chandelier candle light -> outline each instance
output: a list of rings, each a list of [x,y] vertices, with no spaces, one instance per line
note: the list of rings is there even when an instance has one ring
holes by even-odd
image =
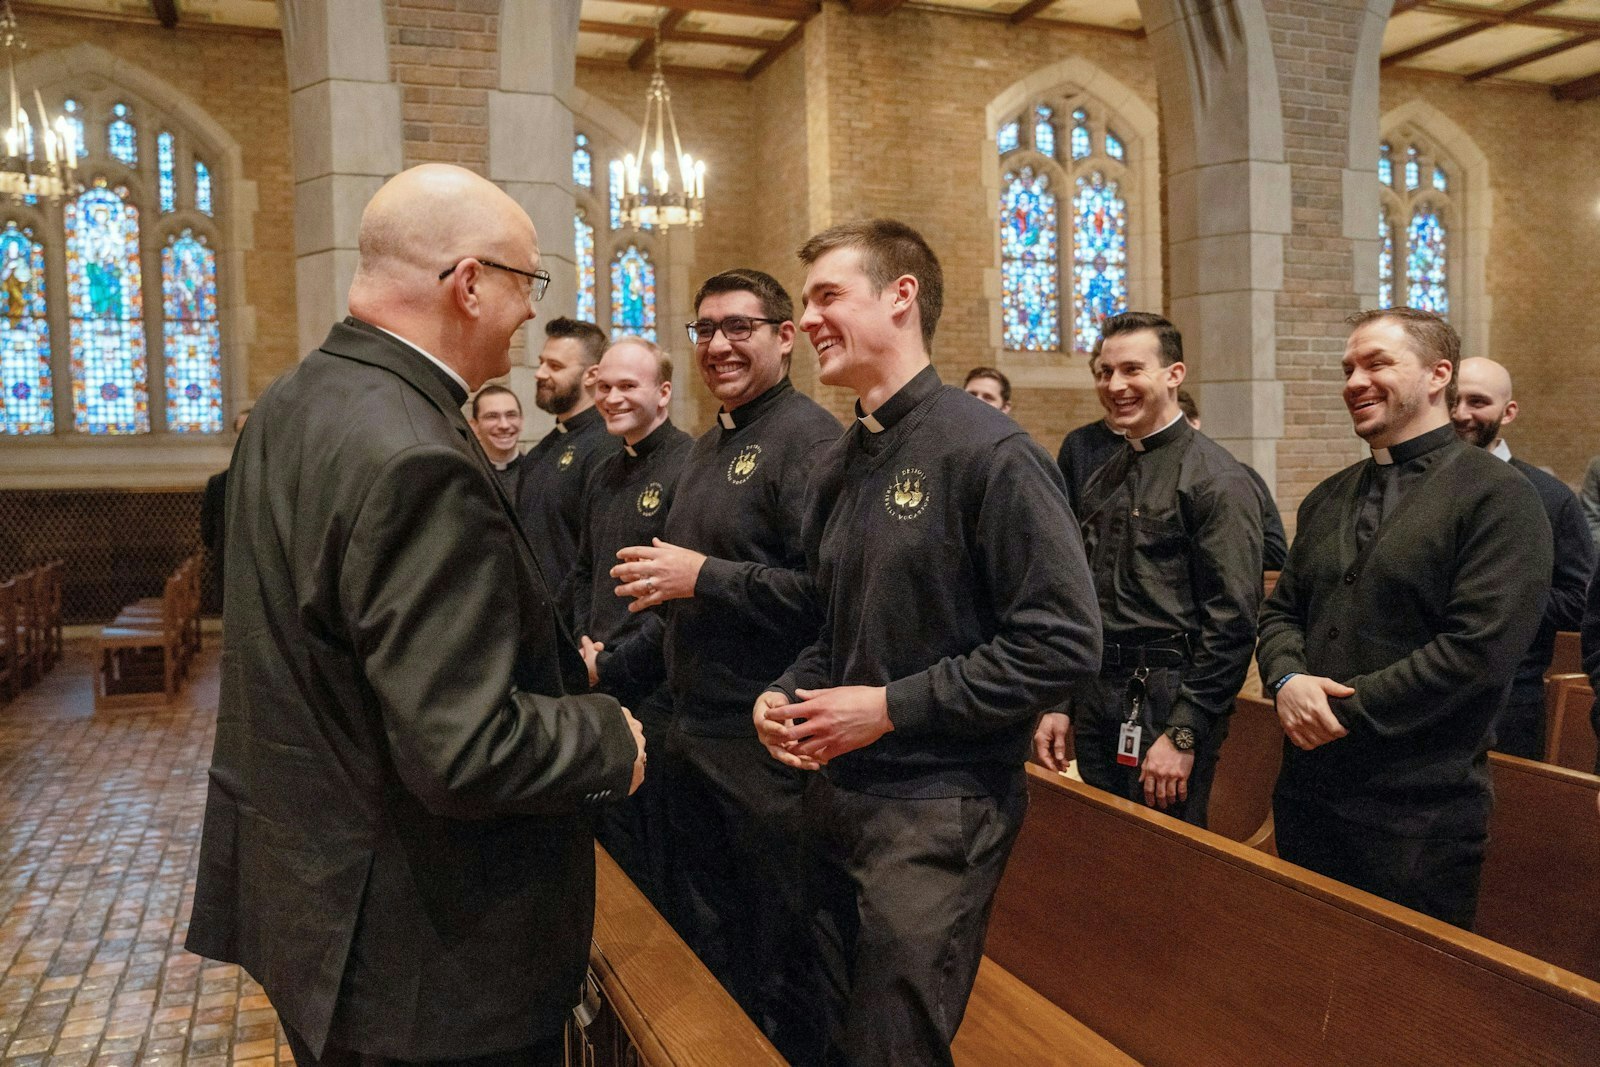
[[[76,193],[79,188],[76,178],[77,148],[64,117],[58,115],[52,123],[36,87],[32,94],[36,109],[37,133],[17,86],[15,59],[26,47],[17,31],[17,23],[9,0],[3,0],[0,10],[0,46],[5,52],[9,82],[9,125],[4,134],[5,160],[0,169],[0,194],[14,202],[29,197],[45,197],[53,200]],[[38,139],[43,141],[44,160],[38,158]]]
[[[664,231],[673,226],[698,227],[703,219],[705,164],[682,150],[661,63],[661,33],[657,25],[654,55],[654,71],[647,94],[646,108],[638,153],[626,155],[624,162],[624,191],[621,201],[621,220],[633,228],[654,227]],[[666,140],[669,129],[677,167],[675,175],[667,164]],[[653,139],[654,146],[648,157],[650,174],[643,174],[647,151]]]

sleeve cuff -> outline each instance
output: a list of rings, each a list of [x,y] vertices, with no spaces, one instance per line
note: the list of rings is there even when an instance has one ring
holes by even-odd
[[[738,564],[728,560],[707,556],[702,564],[696,579],[694,590],[694,597],[718,600],[726,600],[734,577],[738,570]]]
[[[896,680],[886,687],[886,698],[888,717],[896,732],[913,736],[932,732],[934,725],[934,710],[931,687],[927,677],[924,673]]]

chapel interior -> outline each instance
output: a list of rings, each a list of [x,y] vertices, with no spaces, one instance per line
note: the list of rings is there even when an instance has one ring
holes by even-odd
[[[1010,376],[1013,416],[1052,455],[1067,431],[1101,417],[1086,358],[1100,319],[1121,309],[1158,311],[1178,324],[1205,431],[1267,478],[1292,538],[1297,504],[1321,480],[1367,455],[1339,395],[1348,315],[1402,303],[1443,313],[1471,356],[1491,356],[1511,372],[1520,414],[1505,436],[1513,452],[1577,489],[1600,441],[1589,429],[1600,378],[1600,0],[34,0],[6,5],[25,49],[10,52],[23,109],[60,116],[77,160],[73,196],[29,196],[0,179],[0,581],[28,573],[44,617],[34,664],[0,686],[0,1066],[293,1063],[268,999],[247,974],[182,951],[218,693],[219,592],[198,531],[205,480],[229,465],[235,417],[345,315],[361,208],[388,176],[425,161],[464,165],[500,184],[534,219],[551,288],[511,352],[528,444],[552,426],[532,401],[542,320],[565,314],[656,339],[677,357],[673,421],[698,434],[716,415],[683,334],[698,282],[733,265],[762,269],[798,294],[805,274],[795,252],[810,234],[847,219],[894,216],[923,232],[945,268],[945,304],[931,356],[947,383],[984,364]],[[1503,854],[1485,869],[1486,914],[1472,935],[1294,871],[1272,854],[1267,799],[1281,736],[1254,680],[1235,717],[1240,759],[1212,802],[1225,813],[1208,835],[1032,775],[1033,811],[997,904],[988,957],[957,1050],[957,1063],[1594,1063],[1600,1043],[1600,838],[1591,732],[1586,757],[1496,764]],[[760,1063],[776,1055],[604,856],[594,972],[604,1007],[586,1042],[594,1063]],[[683,149],[705,163],[703,223],[638,231],[618,220],[628,154],[638,153],[648,89],[663,76]],[[118,702],[99,673],[102,628],[137,605],[184,614],[156,699]],[[1173,918],[1166,941],[1140,929],[1090,933],[1134,885],[1151,892],[1143,912]],[[1587,728],[1588,686],[1564,642],[1550,708]],[[854,397],[821,383],[804,337],[794,351],[793,380],[843,420]],[[1184,992],[1135,1020],[1128,1001],[1176,975]]]

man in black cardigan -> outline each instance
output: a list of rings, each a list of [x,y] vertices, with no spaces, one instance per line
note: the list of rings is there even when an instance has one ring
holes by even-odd
[[[1552,536],[1537,494],[1520,472],[1457,439],[1449,415],[1460,341],[1448,323],[1433,313],[1397,308],[1355,315],[1343,363],[1345,404],[1373,455],[1319,484],[1301,504],[1296,537],[1278,585],[1262,609],[1258,663],[1288,739],[1273,804],[1280,857],[1465,928],[1472,924],[1492,799],[1486,753],[1515,669],[1538,629],[1549,587]]]

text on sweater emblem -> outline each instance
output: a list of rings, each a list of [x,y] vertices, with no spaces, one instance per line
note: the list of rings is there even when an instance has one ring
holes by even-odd
[[[744,447],[730,463],[727,473],[728,482],[736,485],[743,484],[748,481],[756,470],[762,449],[759,444],[751,444]]]
[[[905,468],[900,471],[891,486],[885,491],[884,504],[889,515],[900,520],[914,519],[924,511],[928,505],[932,493],[925,488],[925,474],[918,468]]]
[[[656,514],[660,509],[662,502],[664,490],[661,484],[657,482],[651,482],[643,490],[637,500],[637,509],[640,514],[648,517]]]

